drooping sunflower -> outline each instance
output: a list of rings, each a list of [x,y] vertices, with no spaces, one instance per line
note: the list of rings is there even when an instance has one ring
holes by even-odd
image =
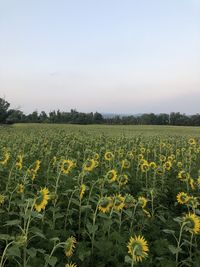
[[[88,159],[83,165],[83,170],[87,172],[91,172],[95,167],[96,165],[96,161],[93,159]]]
[[[86,188],[85,184],[81,184],[80,189],[80,199],[82,199],[84,195],[85,194]]]
[[[189,203],[188,202],[190,198],[187,193],[183,192],[180,192],[178,193],[176,198],[177,198],[178,203],[183,204]]]
[[[148,256],[148,252],[149,250],[147,241],[143,238],[145,237],[138,235],[140,236],[137,236],[131,237],[129,241],[127,246],[128,250],[128,252],[131,256],[134,262],[140,262]]]
[[[45,187],[46,188],[42,188],[38,193],[36,198],[34,207],[36,211],[41,212],[39,211],[44,210],[47,204],[49,199],[50,199],[49,192],[49,190]]]
[[[71,160],[67,159],[68,160],[63,160],[61,164],[61,169],[62,173],[67,174],[69,174],[73,167],[75,167],[75,163]]]
[[[99,202],[98,207],[99,211],[104,212],[102,213],[106,213],[109,212],[112,206],[113,202],[112,203],[112,198],[110,197],[104,196],[106,197],[102,197]]]
[[[113,153],[109,151],[110,152],[106,152],[104,156],[105,160],[110,161],[114,158],[114,157]]]
[[[196,234],[200,233],[200,221],[199,217],[195,214],[192,214],[191,213],[187,214],[183,219],[183,222],[186,223],[186,227],[185,230],[190,232],[194,234]]]
[[[75,238],[76,237],[70,236],[72,237],[69,237],[65,243],[64,251],[66,256],[69,257],[71,257],[73,254],[75,247],[75,246],[77,242]]]
[[[122,195],[121,197],[121,194],[119,194],[115,196],[114,197],[113,201],[114,205],[114,209],[118,211],[122,210],[124,208],[125,204],[125,199]]]
[[[197,197],[191,196],[189,200],[188,199],[188,204],[194,209],[196,209],[197,208],[199,204],[198,199]]]
[[[146,206],[148,201],[147,200],[145,197],[139,197],[138,200],[138,204],[144,209]]]
[[[115,170],[111,170],[107,172],[106,177],[109,183],[115,182],[117,178],[117,171]]]

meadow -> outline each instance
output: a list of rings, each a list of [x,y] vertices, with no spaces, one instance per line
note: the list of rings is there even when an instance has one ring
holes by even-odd
[[[123,126],[93,125],[88,126],[72,125],[28,124],[17,124],[12,126],[0,127],[0,267],[33,267],[37,266],[78,267],[120,267],[124,266],[165,267],[200,266],[200,212],[199,208],[200,176],[200,127],[144,126]]]

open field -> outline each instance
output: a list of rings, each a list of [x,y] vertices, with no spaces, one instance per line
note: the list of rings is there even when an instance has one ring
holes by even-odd
[[[199,204],[200,182],[200,127],[139,126],[118,126],[96,125],[85,126],[73,125],[19,124],[0,128],[0,174],[1,178],[0,191],[0,267],[30,266],[87,267],[119,267],[123,266],[168,267],[189,266],[199,267],[200,257],[200,216]]]

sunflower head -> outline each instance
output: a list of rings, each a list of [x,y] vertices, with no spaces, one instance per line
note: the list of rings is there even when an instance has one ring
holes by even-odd
[[[124,208],[125,204],[124,201],[125,203],[125,199],[122,195],[121,197],[121,194],[117,194],[119,195],[114,196],[113,201],[114,205],[114,209],[118,211],[122,210]]]
[[[18,184],[17,187],[17,193],[20,194],[24,193],[24,185],[22,184]]]
[[[77,265],[71,262],[71,263],[66,264],[65,267],[77,267]]]
[[[194,234],[198,234],[200,231],[200,220],[198,216],[194,214],[188,213],[190,214],[187,214],[183,219],[184,224],[185,222],[185,230],[190,232]]]
[[[144,209],[146,206],[148,201],[147,200],[145,197],[139,197],[138,200],[138,204]]]
[[[104,196],[106,197],[102,197],[99,202],[98,208],[101,212],[105,213],[109,212],[112,206],[113,202],[111,197]]]
[[[115,158],[114,157],[114,156],[112,152],[109,151],[105,153],[104,157],[106,161],[110,161]]]
[[[61,169],[62,173],[67,174],[69,174],[73,167],[75,167],[75,163],[71,160],[63,160],[61,164]]]
[[[178,203],[181,204],[187,204],[190,199],[190,198],[187,193],[183,192],[179,192],[176,198],[177,198]]]
[[[83,170],[87,172],[91,172],[96,166],[96,161],[93,159],[89,159],[84,163],[83,168]]]
[[[191,145],[195,145],[196,143],[196,142],[194,138],[190,138],[188,141],[188,144]]]
[[[190,176],[190,174],[183,170],[184,171],[180,171],[178,174],[178,177],[181,181],[185,181],[189,180]]]
[[[144,162],[143,165],[142,163],[140,167],[142,172],[147,172],[149,170],[149,166],[148,162]]]
[[[148,256],[148,252],[149,250],[147,242],[144,238],[144,237],[139,235],[139,236],[132,237],[130,238],[127,246],[128,248],[128,252],[131,256],[133,261],[138,262],[142,262],[142,260],[146,258]]]
[[[169,171],[171,169],[172,165],[171,161],[166,161],[163,166],[165,170]]]
[[[119,179],[117,179],[120,186],[125,185],[128,183],[128,176],[126,174],[122,174],[117,178]]]
[[[85,193],[86,189],[86,188],[85,184],[81,184],[80,189],[80,196],[79,194],[80,198],[81,199],[82,199]]]
[[[150,162],[149,165],[151,169],[155,170],[157,166],[155,162]]]
[[[5,200],[5,196],[1,194],[0,195],[0,205],[4,204]]]
[[[50,197],[49,195],[49,191],[46,187],[44,188],[43,188],[39,191],[35,200],[35,204],[34,206],[36,211],[41,212],[39,211],[44,210],[47,204]]]
[[[106,177],[109,183],[115,182],[117,178],[117,174],[116,170],[111,170],[107,172]]]
[[[121,165],[123,170],[124,169],[129,169],[130,167],[130,163],[127,159],[123,159],[125,160],[122,160]]]
[[[75,247],[75,246],[77,242],[75,238],[75,237],[72,236],[70,237],[66,240],[64,250],[65,254],[67,257],[71,257],[73,254]]]

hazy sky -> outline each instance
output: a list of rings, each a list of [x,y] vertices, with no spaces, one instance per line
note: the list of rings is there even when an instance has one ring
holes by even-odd
[[[0,97],[5,96],[8,101],[12,103],[12,107],[19,107],[26,112],[57,109],[66,110],[73,108],[86,112],[91,111],[123,113],[162,112],[178,111],[188,113],[196,113],[200,111],[200,0],[0,0]]]

